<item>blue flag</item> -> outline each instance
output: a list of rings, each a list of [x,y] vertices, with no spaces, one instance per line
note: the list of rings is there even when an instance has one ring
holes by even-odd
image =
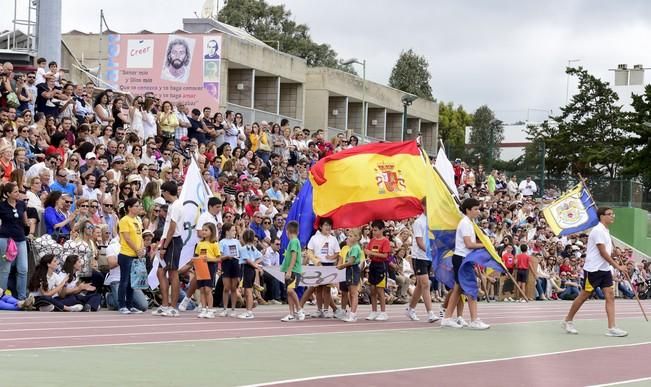
[[[298,237],[302,247],[306,246],[314,231],[314,224],[316,217],[313,208],[313,188],[310,181],[306,180],[301,189],[289,212],[285,228],[288,222],[293,220],[299,222],[299,233]],[[287,246],[289,241],[284,229],[281,238],[280,261],[282,264],[284,251]]]
[[[504,269],[501,264],[494,260],[491,255],[486,249],[482,248],[482,249],[473,250],[469,255],[465,257],[459,270],[459,282],[464,294],[476,300],[478,295],[478,287],[477,280],[474,269],[475,264],[485,268],[489,268],[499,272],[504,272]]]
[[[580,182],[577,186],[543,209],[543,214],[551,230],[557,235],[563,236],[581,232],[597,225],[599,221],[597,214],[597,209],[595,204],[587,189]]]
[[[428,240],[426,253],[432,260],[432,266],[435,274],[435,278],[449,288],[454,287],[454,275],[452,261],[452,256],[454,251],[455,245],[456,230],[431,230]]]

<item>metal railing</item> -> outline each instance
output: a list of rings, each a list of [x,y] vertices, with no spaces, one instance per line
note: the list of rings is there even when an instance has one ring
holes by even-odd
[[[288,119],[291,127],[296,126],[303,126],[303,121],[298,119],[274,113],[256,109],[251,108],[228,102],[227,105],[228,110],[241,113],[243,117],[245,123],[249,124],[253,122],[267,121],[268,122],[280,123],[282,119]]]

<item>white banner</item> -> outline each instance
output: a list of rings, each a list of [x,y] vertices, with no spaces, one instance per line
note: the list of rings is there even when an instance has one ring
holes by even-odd
[[[179,267],[182,267],[191,260],[194,254],[194,248],[198,240],[196,230],[195,230],[198,219],[203,212],[207,211],[208,201],[212,194],[203,179],[199,168],[194,159],[192,159],[185,178],[179,198],[183,205],[184,218],[182,239],[184,245],[181,252]]]
[[[336,284],[345,281],[345,270],[340,270],[333,266],[303,266],[303,272],[300,284],[302,286],[314,286],[332,284]],[[263,268],[264,270],[282,283],[284,283],[285,274],[281,272],[278,266],[268,266]]]

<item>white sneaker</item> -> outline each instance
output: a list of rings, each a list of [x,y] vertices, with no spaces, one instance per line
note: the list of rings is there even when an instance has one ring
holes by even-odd
[[[227,317],[237,317],[237,313],[236,313],[235,309],[231,309],[229,312]]]
[[[614,327],[608,329],[605,335],[611,337],[624,337],[628,335],[628,332],[625,331],[616,327]]]
[[[432,323],[437,321],[441,319],[436,315],[436,314],[434,311],[430,311],[428,314],[428,322]]]
[[[355,322],[357,321],[357,317],[355,313],[350,312],[343,320],[345,322]]]
[[[406,315],[413,321],[418,321],[420,320],[416,313],[415,309],[408,307],[406,310]]]
[[[569,334],[578,334],[578,331],[575,326],[573,322],[574,321],[562,321],[561,324],[562,328]]]
[[[238,319],[254,319],[254,315],[252,311],[247,311],[237,316]]]
[[[128,308],[124,307],[122,308],[120,308],[119,311],[120,314],[131,314],[130,310]]]
[[[84,308],[82,304],[75,304],[69,308],[69,311],[74,312],[81,312],[83,309]]]
[[[479,319],[476,319],[469,324],[469,329],[476,330],[485,330],[490,328],[490,325],[487,324],[483,322]]]
[[[347,314],[343,309],[339,308],[338,307],[334,314],[334,317],[340,320],[345,319],[347,316]]]
[[[129,309],[130,313],[135,314],[141,314],[144,312],[142,311],[141,310],[134,307],[133,307]]]
[[[276,305],[281,305],[282,303],[282,302],[275,299],[273,299],[269,301],[269,304]]]
[[[323,318],[332,318],[335,316],[328,310],[324,310],[323,313]]]
[[[389,320],[389,319],[388,315],[384,312],[380,312],[375,319],[375,321],[385,321]]]
[[[456,321],[457,321],[458,324],[465,328],[466,327],[470,326],[469,325],[463,318],[464,317],[457,317]]]
[[[310,314],[310,317],[313,318],[324,318],[324,312],[322,310],[318,310]]]
[[[514,302],[514,299],[510,297],[509,297],[505,299],[506,301],[510,302]]]
[[[302,309],[297,312],[295,317],[300,321],[304,321],[306,316],[303,310]]]
[[[185,312],[190,303],[191,299],[187,297],[184,297],[184,298],[179,305],[178,310],[182,312]]]
[[[279,320],[282,322],[290,322],[295,320],[295,317],[291,314],[289,314]]]
[[[519,302],[521,303],[525,303],[528,301],[523,298],[522,299],[521,298]]]
[[[372,312],[366,317],[366,320],[372,321],[377,319],[376,318],[378,317],[378,313],[376,312]]]
[[[220,317],[228,317],[228,311],[227,309],[223,309],[218,315]]]
[[[441,321],[441,327],[446,327],[458,329],[462,328],[463,326],[458,323],[456,319],[452,318],[443,318]]]
[[[152,315],[157,316],[164,316],[167,308],[163,306],[159,306],[157,309],[152,312]]]
[[[163,316],[168,317],[177,317],[180,315],[178,310],[172,307],[168,307],[165,311],[163,315]]]
[[[203,308],[199,311],[201,312],[196,316],[199,318],[206,318],[207,309]]]

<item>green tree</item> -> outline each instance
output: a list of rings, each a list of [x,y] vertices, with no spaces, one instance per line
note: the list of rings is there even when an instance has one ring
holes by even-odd
[[[300,24],[291,19],[292,13],[282,5],[270,5],[263,0],[233,0],[227,2],[218,15],[218,20],[227,24],[241,28],[259,40],[286,53],[300,57],[307,61],[308,66],[322,66],[334,68],[357,74],[351,65],[341,65],[337,59],[337,53],[327,44],[320,44],[313,41],[309,33],[309,27],[304,24]]]
[[[445,103],[441,102],[439,105],[439,122],[438,131],[440,140],[445,144],[449,156],[454,158],[461,157],[465,154],[465,129],[472,124],[472,115],[466,112],[461,104],[455,108],[452,102]]]
[[[639,95],[632,94],[632,102],[633,112],[626,113],[626,128],[632,135],[627,137],[626,141],[627,149],[624,159],[624,167],[622,173],[629,177],[640,177],[647,187],[651,187],[651,161],[651,85],[647,85],[644,90],[644,93]]]
[[[561,108],[561,115],[552,118],[554,122],[546,122],[538,127],[531,127],[528,132],[530,140],[540,140],[545,141],[547,153],[547,170],[560,174],[568,172],[586,175],[607,175],[612,178],[617,175],[626,146],[625,141],[625,131],[621,129],[623,115],[620,107],[615,103],[620,99],[607,83],[591,75],[580,67],[565,70],[569,75],[579,77],[578,94],[573,96],[567,106]]]
[[[414,94],[421,98],[433,100],[431,84],[430,86],[431,75],[428,68],[429,66],[428,62],[424,56],[417,55],[411,48],[407,51],[402,51],[399,58],[394,66],[389,79],[389,86],[408,93]]]
[[[500,151],[499,145],[503,142],[504,139],[502,122],[496,119],[492,110],[485,105],[477,109],[473,115],[472,126],[470,134],[470,159],[475,163],[486,163],[490,164],[493,160],[499,159]]]

